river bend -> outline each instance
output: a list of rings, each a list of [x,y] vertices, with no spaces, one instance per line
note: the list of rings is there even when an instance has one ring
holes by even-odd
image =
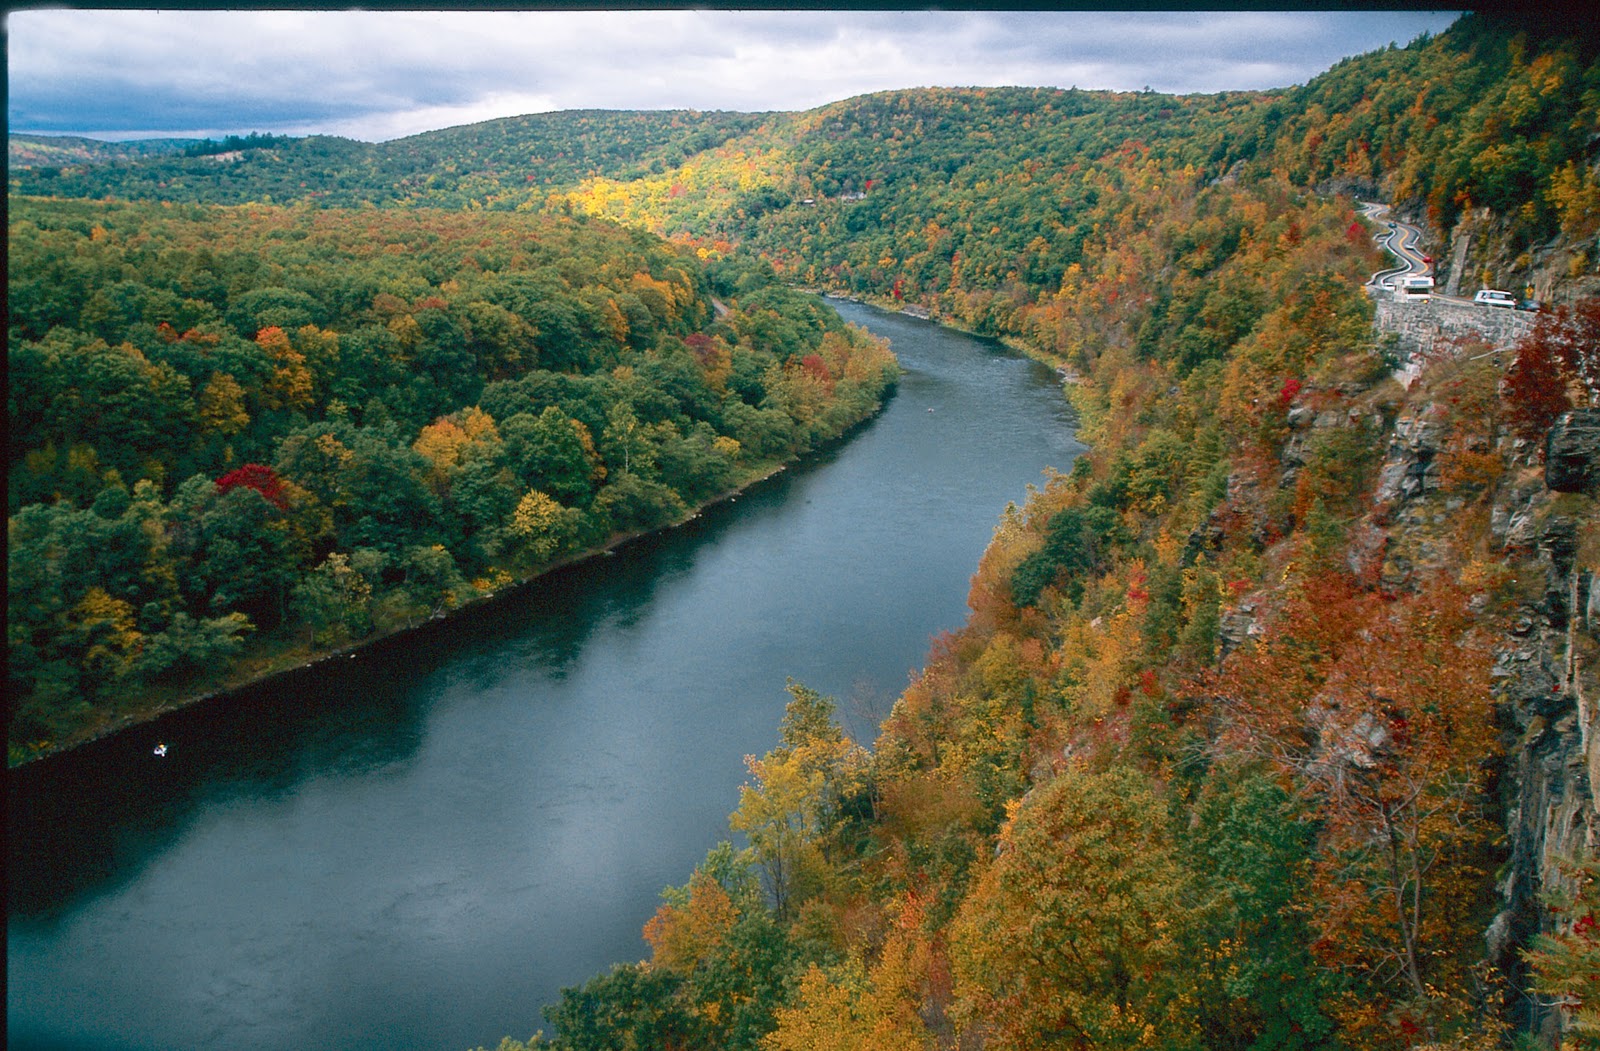
[[[790,676],[837,698],[851,732],[867,739],[938,634],[962,624],[969,579],[1007,501],[1021,501],[1046,466],[1066,471],[1080,448],[1054,374],[999,347],[918,320],[844,302],[839,312],[889,339],[907,371],[886,410],[843,444],[672,531],[547,577],[527,595],[402,649],[325,664],[317,674],[176,715],[11,775],[8,822],[8,1034],[11,1048],[89,1051],[342,1048],[461,1049],[529,1036],[559,989],[649,952],[639,933],[665,885],[680,883],[726,831],[747,756],[775,746]]]

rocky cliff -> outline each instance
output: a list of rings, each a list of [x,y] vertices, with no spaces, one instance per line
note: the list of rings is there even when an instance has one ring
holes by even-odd
[[[1596,251],[1592,231],[1587,238],[1574,233],[1537,244],[1528,244],[1518,235],[1516,222],[1482,207],[1467,210],[1449,229],[1438,229],[1428,223],[1426,210],[1418,206],[1406,210],[1429,231],[1426,240],[1438,247],[1440,288],[1453,289],[1455,294],[1471,296],[1478,287],[1492,286],[1548,302],[1568,302],[1600,293],[1600,252]],[[1591,144],[1590,163],[1596,162]]]
[[[1600,411],[1570,412],[1558,422],[1543,447],[1497,432],[1492,418],[1463,419],[1470,357],[1483,371],[1479,386],[1496,384],[1503,354],[1528,322],[1510,311],[1384,303],[1377,310],[1378,329],[1404,350],[1400,377],[1408,389],[1396,399],[1371,522],[1384,531],[1383,571],[1387,583],[1400,586],[1415,568],[1440,561],[1446,545],[1471,545],[1470,569],[1487,585],[1482,613],[1498,641],[1495,669],[1504,745],[1501,793],[1506,833],[1506,859],[1496,883],[1502,905],[1486,935],[1488,956],[1518,990],[1528,987],[1520,953],[1536,934],[1555,929],[1564,920],[1546,908],[1546,897],[1567,879],[1559,861],[1594,854],[1600,821],[1594,789],[1600,778],[1595,705],[1600,696],[1600,523],[1596,497],[1600,481]],[[1563,1021],[1554,1006],[1529,996],[1513,1004],[1519,1026],[1539,1033],[1552,1045]],[[1463,349],[1455,359],[1440,350],[1451,343]]]

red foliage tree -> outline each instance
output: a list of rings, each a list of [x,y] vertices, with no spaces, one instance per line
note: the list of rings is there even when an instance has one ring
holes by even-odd
[[[1384,1046],[1376,1031],[1407,1018],[1430,1043],[1472,1024],[1475,1013],[1471,968],[1481,950],[1481,926],[1473,914],[1494,857],[1488,776],[1498,750],[1489,672],[1493,651],[1473,625],[1467,592],[1445,580],[1426,580],[1417,592],[1392,597],[1363,590],[1348,575],[1324,574],[1306,579],[1257,641],[1231,655],[1205,685],[1213,697],[1220,731],[1215,753],[1228,761],[1262,760],[1300,794],[1318,823],[1318,849],[1310,872],[1317,959],[1355,982],[1334,1008],[1357,1046]]]
[[[263,464],[250,463],[225,474],[215,482],[219,494],[224,495],[233,489],[242,487],[254,490],[270,503],[281,510],[287,509],[287,497],[281,480],[272,468]]]
[[[1287,409],[1302,388],[1302,384],[1299,379],[1291,377],[1286,379],[1278,395],[1278,400],[1280,407]]]
[[[1507,371],[1502,388],[1512,426],[1522,438],[1540,439],[1559,415],[1576,406],[1600,403],[1600,297],[1595,297],[1539,314],[1532,330],[1517,343],[1515,360]]]
[[[815,381],[831,394],[834,387],[834,378],[823,358],[817,354],[808,354],[801,361],[802,369],[806,375]]]

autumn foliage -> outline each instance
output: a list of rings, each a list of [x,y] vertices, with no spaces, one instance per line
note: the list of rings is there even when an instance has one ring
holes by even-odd
[[[888,348],[745,261],[711,264],[696,253],[607,224],[525,215],[287,209],[258,205],[173,211],[155,204],[13,200],[8,274],[11,558],[11,611],[8,709],[16,758],[74,737],[166,693],[227,682],[243,649],[259,642],[278,653],[350,642],[413,624],[623,532],[659,528],[750,476],[811,449],[874,412],[896,377]]]
[[[1263,642],[1238,655],[1203,685],[1222,730],[1214,744],[1219,760],[1262,763],[1308,801],[1321,823],[1313,889],[1321,900],[1312,950],[1320,960],[1357,980],[1356,992],[1333,1008],[1354,1036],[1405,1018],[1431,1040],[1475,1023],[1473,948],[1483,926],[1482,884],[1494,835],[1488,787],[1497,743],[1489,680],[1490,653],[1467,611],[1468,593],[1437,580],[1416,593],[1395,597],[1364,591],[1346,577],[1307,579],[1281,610]]]
[[[811,449],[872,411],[894,378],[889,352],[789,284],[912,303],[973,332],[1007,339],[1061,370],[1087,452],[1004,512],[971,582],[969,623],[939,638],[870,744],[848,740],[829,700],[796,683],[778,744],[753,757],[724,843],[664,899],[643,931],[652,956],[568,990],[548,1012],[557,1048],[901,1049],[1104,1048],[1392,1051],[1503,1046],[1505,982],[1482,958],[1505,858],[1495,655],[1481,629],[1510,608],[1535,616],[1547,602],[1507,553],[1509,490],[1529,468],[1498,428],[1537,440],[1562,412],[1600,400],[1600,298],[1542,311],[1502,377],[1488,351],[1449,346],[1403,391],[1364,284],[1385,263],[1345,187],[1373,187],[1443,231],[1488,209],[1515,245],[1560,245],[1580,278],[1600,215],[1593,41],[1471,15],[1440,36],[1354,58],[1292,90],[1189,95],[1020,88],[920,89],[864,95],[799,114],[545,114],[437,133],[443,160],[407,161],[386,145],[322,143],[338,184],[310,190],[351,209],[243,205],[283,187],[244,180],[307,161],[283,143],[280,164],[222,170],[203,158],[14,174],[14,186],[64,199],[14,197],[9,252],[12,727],[34,739],[102,718],[115,697],[233,659],[251,628],[343,641],[446,608],[611,535],[669,522],[749,469]],[[1558,919],[1527,955],[1535,989],[1586,1040],[1595,1032],[1596,889],[1592,864],[1579,859]],[[1437,459],[1408,476],[1384,437],[1400,415],[1441,436]],[[122,195],[236,203],[193,213],[97,198]]]
[[[258,493],[269,503],[281,510],[287,510],[288,503],[282,481],[271,467],[251,462],[225,474],[215,482],[218,493],[224,495],[236,488],[251,489]]]
[[[1517,343],[1514,360],[1506,372],[1503,388],[1512,427],[1523,437],[1540,440],[1558,416],[1570,409],[1600,404],[1600,297],[1592,297],[1571,305],[1562,305],[1540,313],[1532,330]]]

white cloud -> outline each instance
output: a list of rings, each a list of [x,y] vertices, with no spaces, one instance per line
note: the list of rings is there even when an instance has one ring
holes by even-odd
[[[436,129],[478,123],[498,118],[545,112],[561,108],[549,96],[529,95],[517,93],[493,93],[467,103],[403,109],[387,113],[375,113],[349,119],[283,127],[280,132],[293,135],[325,134],[374,141],[382,141],[409,136]]]
[[[12,130],[179,134],[218,129],[332,133],[373,140],[526,112],[583,108],[799,110],[871,91],[917,86],[1028,85],[1182,92],[1282,86],[1305,81],[1340,58],[1447,26],[1451,16],[1435,12],[1342,13],[948,12],[914,10],[869,12],[654,10],[566,12],[284,11],[96,11],[59,9],[15,11],[8,17],[10,112]]]

